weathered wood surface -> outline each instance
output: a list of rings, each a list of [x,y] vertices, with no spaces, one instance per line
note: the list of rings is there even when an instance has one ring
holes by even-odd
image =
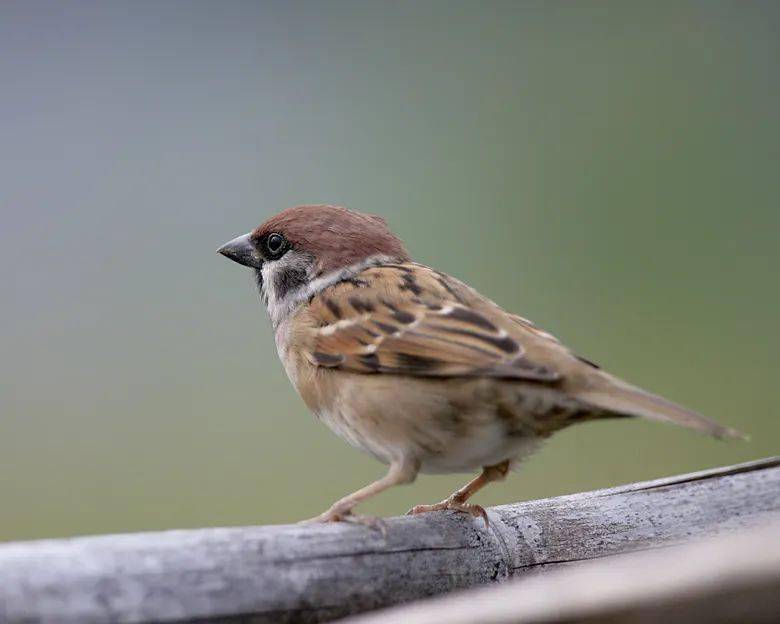
[[[343,624],[588,624],[684,623],[689,624],[776,624],[780,619],[780,521],[758,528],[744,529],[735,534],[723,535],[690,544],[590,561],[542,575],[513,579],[508,582],[470,590],[343,620]]]
[[[386,537],[360,526],[338,525],[223,528],[77,538],[0,545],[0,622],[180,622],[203,621],[264,622],[318,622],[524,574],[557,568],[577,561],[677,544],[688,539],[726,533],[780,518],[780,457],[731,467],[599,491],[490,508],[490,530],[478,521],[460,514],[444,513],[389,519]]]

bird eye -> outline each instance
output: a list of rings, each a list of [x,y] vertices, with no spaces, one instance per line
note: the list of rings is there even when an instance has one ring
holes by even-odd
[[[277,233],[273,233],[269,235],[266,241],[266,246],[269,252],[274,255],[279,253],[284,248],[285,240],[283,236]]]

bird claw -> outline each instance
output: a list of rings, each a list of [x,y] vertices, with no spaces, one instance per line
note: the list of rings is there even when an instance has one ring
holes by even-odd
[[[451,510],[466,513],[476,518],[482,517],[486,527],[489,528],[489,522],[487,514],[485,510],[482,506],[476,504],[463,502],[450,498],[435,504],[421,505],[417,505],[411,508],[406,515],[415,515],[434,511]]]
[[[312,518],[301,521],[297,524],[309,524],[328,523],[343,522],[365,526],[370,529],[379,531],[386,538],[387,530],[387,524],[382,518],[366,515],[355,514],[350,510],[345,510],[331,509]]]

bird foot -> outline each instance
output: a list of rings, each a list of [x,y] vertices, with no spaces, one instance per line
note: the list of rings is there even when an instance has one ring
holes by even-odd
[[[386,536],[387,530],[387,525],[383,519],[375,516],[355,514],[349,509],[345,510],[331,508],[319,515],[299,522],[299,524],[312,524],[342,522],[361,525],[380,532],[384,536]]]
[[[481,517],[485,523],[486,528],[490,527],[487,514],[485,510],[482,506],[475,504],[461,501],[453,496],[438,503],[423,505],[416,505],[407,512],[407,515],[415,515],[434,511],[451,510],[467,513],[476,518]]]

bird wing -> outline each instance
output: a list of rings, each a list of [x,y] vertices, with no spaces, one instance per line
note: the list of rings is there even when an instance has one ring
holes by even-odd
[[[667,400],[631,385],[601,370],[596,364],[574,354],[554,337],[523,318],[509,313],[458,280],[415,263],[371,267],[358,275],[330,286],[314,297],[306,311],[314,336],[304,354],[315,366],[361,373],[384,373],[428,377],[490,377],[555,385],[561,394],[581,402],[597,416],[638,416],[653,420],[673,423],[722,438],[745,437],[741,433]]]
[[[561,379],[561,373],[539,347],[540,342],[548,344],[552,353],[565,350],[553,337],[537,329],[528,321],[511,315],[454,278],[414,263],[371,267],[354,277],[327,288],[313,298],[308,308],[314,330],[314,338],[306,355],[317,366],[361,373],[384,373],[431,377],[494,377],[552,383]]]

